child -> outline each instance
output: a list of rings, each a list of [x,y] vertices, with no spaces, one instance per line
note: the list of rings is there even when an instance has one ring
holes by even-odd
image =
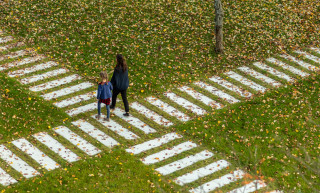
[[[111,91],[113,88],[111,82],[107,82],[108,76],[108,75],[105,71],[101,71],[103,72],[100,72],[100,77],[102,82],[99,83],[98,88],[97,94],[98,104],[98,114],[96,118],[99,119],[101,118],[101,103],[104,103],[106,106],[107,112],[107,116],[105,120],[108,121],[110,120],[110,104],[111,98],[112,96]]]

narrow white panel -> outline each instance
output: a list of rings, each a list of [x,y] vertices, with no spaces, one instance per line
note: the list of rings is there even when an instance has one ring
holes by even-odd
[[[22,42],[15,42],[17,43],[12,43],[7,45],[1,46],[0,47],[0,52],[6,51],[6,50],[19,47],[24,46],[24,43]]]
[[[79,160],[80,158],[74,153],[65,147],[60,143],[45,132],[41,132],[41,133],[34,134],[33,137],[34,137],[39,141],[45,145],[54,152],[64,159],[69,162],[74,162]]]
[[[315,47],[311,47],[310,49],[318,53],[319,55],[320,53],[320,48]]]
[[[137,145],[131,147],[125,150],[129,153],[136,154],[138,154],[154,148],[157,147],[158,147],[171,141],[180,138],[182,138],[182,136],[176,133],[169,133],[159,138],[153,139]]]
[[[206,166],[193,171],[185,174],[181,176],[174,179],[175,183],[176,183],[182,186],[182,185],[193,182],[201,178],[212,174],[229,166],[230,164],[225,160],[219,160],[219,161],[212,163]]]
[[[259,92],[264,93],[266,90],[266,88],[246,78],[232,71],[228,71],[230,72],[223,73],[226,75],[231,78],[232,78],[249,87]]]
[[[87,112],[95,110],[97,110],[97,102],[94,102],[86,105],[71,109],[65,112],[70,116],[74,116],[77,115],[81,113]],[[101,109],[104,108],[105,104],[102,103],[101,105]]]
[[[2,56],[0,56],[0,61],[6,60],[9,59],[16,58],[22,56],[23,56],[29,53],[27,50],[18,50],[20,51],[13,52],[13,53]]]
[[[16,77],[23,76],[23,75],[38,71],[46,69],[51,67],[59,65],[55,62],[49,61],[50,62],[43,63],[27,68],[14,71],[8,73],[8,76],[11,77]]]
[[[63,78],[51,81],[38,85],[28,88],[32,91],[35,92],[46,90],[60,86],[66,84],[73,82],[73,81],[81,79],[80,75],[74,74]]]
[[[147,134],[151,133],[155,133],[156,131],[156,130],[152,128],[148,125],[143,122],[137,118],[132,116],[133,115],[127,116],[122,115],[125,113],[125,112],[118,108],[115,108],[113,112],[113,114],[114,114],[127,122],[134,126],[142,131]]]
[[[71,130],[64,126],[60,126],[58,127],[53,129],[54,131],[62,136],[74,145],[76,146],[87,154],[91,156],[95,155],[101,152],[101,150],[100,150],[91,144],[75,133],[71,131]]]
[[[13,178],[1,168],[0,169],[0,184],[4,186],[8,186],[8,185],[16,183],[17,181]]]
[[[118,142],[100,130],[96,128],[92,125],[84,120],[80,119],[80,120],[72,122],[72,124],[76,126],[88,134],[92,137],[97,140],[104,145],[110,148],[115,147],[113,146],[119,145],[119,142]]]
[[[11,36],[8,36],[4,37],[0,37],[0,44],[5,43],[6,43],[13,40],[14,38]]]
[[[304,57],[315,62],[320,64],[320,58],[315,56],[303,51],[298,50],[293,52],[300,54],[305,56]]]
[[[19,66],[26,64],[32,63],[40,60],[45,59],[45,56],[39,55],[35,56],[26,58],[16,61],[10,63],[4,64],[1,66],[0,67],[0,71],[1,71],[11,68]]]
[[[64,107],[72,105],[80,102],[89,100],[95,97],[96,97],[96,92],[94,91],[90,92],[85,94],[79,95],[63,100],[59,102],[56,102],[53,104],[59,108],[64,108]]]
[[[53,169],[59,168],[59,164],[58,164],[44,153],[37,148],[28,141],[25,139],[22,138],[14,141],[11,143],[15,145],[15,146],[27,154],[38,163],[43,167],[50,171],[51,170],[55,170]]]
[[[266,185],[263,181],[259,180],[254,180],[254,181],[239,188],[233,190],[227,193],[249,193],[257,191],[262,188],[266,187]]]
[[[159,173],[163,175],[167,175],[175,172],[176,171],[180,170],[189,166],[195,163],[209,158],[213,156],[214,154],[206,150],[204,151],[203,151],[194,155],[189,156],[187,157],[171,163],[156,169]]]
[[[219,103],[204,95],[187,86],[181,86],[183,87],[179,87],[178,89],[184,92],[185,92],[194,98],[209,106],[211,106],[213,108],[217,109],[221,109],[223,106]]]
[[[279,190],[275,190],[270,192],[268,193],[284,193],[284,192]]]
[[[93,86],[93,84],[89,82],[84,82],[73,86],[67,87],[60,90],[54,91],[50,93],[48,93],[41,96],[46,100],[50,100],[56,98],[73,93],[84,89],[89,88]]]
[[[253,65],[261,69],[266,71],[271,74],[287,81],[291,82],[295,80],[295,79],[282,72],[279,71],[269,66],[259,62],[255,62],[254,64],[253,62]]]
[[[281,86],[281,83],[278,82],[258,72],[253,70],[248,67],[244,66],[240,67],[238,69],[252,76],[257,79],[261,80],[276,87]]]
[[[160,152],[153,154],[141,159],[143,163],[147,165],[159,162],[176,155],[196,147],[198,145],[192,142],[188,141],[183,143],[168,149],[160,151]]]
[[[308,63],[298,59],[290,55],[286,55],[284,54],[279,56],[290,61],[294,62],[303,67],[309,70],[314,71],[319,70],[319,68]]]
[[[178,110],[168,104],[164,102],[159,99],[152,96],[145,99],[153,105],[159,108],[163,111],[176,118],[181,121],[186,121],[190,120],[190,117]]]
[[[291,66],[281,61],[274,58],[269,58],[265,60],[269,62],[270,62],[279,66],[282,67],[282,68],[287,70],[302,77],[304,77],[309,75],[311,74],[309,74]]]
[[[205,110],[196,105],[185,99],[181,97],[180,97],[174,93],[170,92],[166,92],[168,93],[164,93],[164,95],[174,102],[189,110],[198,115],[203,115],[207,113]]]
[[[150,110],[144,106],[136,102],[133,102],[131,105],[131,107],[148,118],[160,125],[168,127],[169,126],[173,125],[174,124],[170,121],[159,115],[153,111]]]
[[[35,82],[46,79],[52,77],[60,75],[65,73],[69,71],[66,69],[60,68],[62,69],[58,69],[44,73],[45,74],[40,74],[25,78],[20,80],[21,83],[23,84],[27,84]]]
[[[234,92],[238,94],[243,97],[248,98],[249,98],[253,95],[251,93],[236,86],[227,81],[222,78],[217,76],[214,76],[208,79],[210,80],[229,90]]]
[[[216,188],[220,188],[226,185],[236,181],[242,178],[243,178],[244,172],[240,170],[235,170],[233,174],[229,174],[225,175],[218,179],[213,180],[198,187],[194,189],[191,189],[190,192],[195,193],[200,193],[209,192],[215,190]]]
[[[223,92],[224,91],[219,90],[216,88],[210,85],[203,82],[195,82],[194,84],[199,87],[204,89],[213,94],[225,100],[230,103],[236,103],[241,101],[233,97],[228,94]]]
[[[139,136],[138,136],[132,132],[127,129],[123,127],[117,123],[115,121],[111,120],[108,122],[104,120],[106,117],[105,115],[101,115],[101,118],[99,120],[97,119],[96,118],[97,115],[93,115],[92,118],[96,119],[99,122],[104,126],[121,136],[128,140],[131,140],[139,138]]]
[[[20,158],[11,152],[8,148],[3,145],[0,145],[0,158],[2,159],[9,165],[16,170],[22,175],[26,178],[30,178],[40,174],[40,173],[30,166]]]

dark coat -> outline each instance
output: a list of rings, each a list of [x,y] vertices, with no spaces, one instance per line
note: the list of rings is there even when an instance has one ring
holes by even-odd
[[[122,68],[115,68],[113,75],[110,82],[111,82],[115,90],[121,90],[119,91],[126,90],[129,86],[128,69],[124,72],[123,73]]]

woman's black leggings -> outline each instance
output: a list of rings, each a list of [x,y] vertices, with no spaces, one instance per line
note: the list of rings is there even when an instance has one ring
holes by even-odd
[[[121,93],[122,98],[125,108],[125,112],[129,112],[129,106],[127,98],[127,90],[121,90],[113,89],[112,96],[112,102],[110,108],[114,108],[116,104],[116,100],[119,93]]]

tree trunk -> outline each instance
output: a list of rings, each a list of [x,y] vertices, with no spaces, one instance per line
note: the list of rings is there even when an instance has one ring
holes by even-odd
[[[223,47],[223,17],[224,13],[222,5],[221,0],[215,0],[215,5],[214,3],[215,11],[215,28],[216,42],[216,46],[215,51],[218,53],[222,53],[224,48]]]

